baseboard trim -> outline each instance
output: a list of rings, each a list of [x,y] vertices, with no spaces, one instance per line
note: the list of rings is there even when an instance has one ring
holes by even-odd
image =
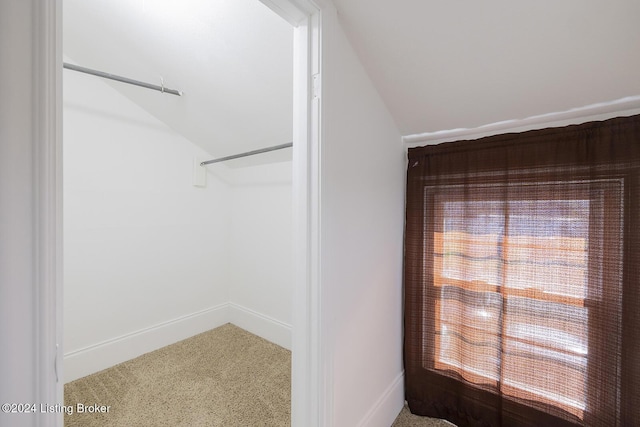
[[[267,340],[290,350],[292,329],[290,325],[235,303],[225,303],[161,323],[66,353],[64,357],[64,383],[69,382],[100,371],[147,353],[207,331],[227,323],[231,323]]]
[[[225,303],[167,321],[117,337],[77,350],[69,352],[64,355],[64,383],[68,382],[100,371],[154,350],[158,349],[217,327],[229,322],[229,303]]]
[[[291,351],[292,333],[292,326],[243,306],[235,303],[229,303],[229,322],[256,335],[285,348]]]
[[[357,425],[359,427],[387,427],[393,424],[394,421],[402,409],[405,401],[404,394],[404,369],[396,377],[379,398],[363,418]]]

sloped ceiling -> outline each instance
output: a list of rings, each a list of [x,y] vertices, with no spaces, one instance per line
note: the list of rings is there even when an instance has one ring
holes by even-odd
[[[257,0],[63,0],[63,52],[68,60],[79,65],[159,85],[162,77],[166,87],[184,91],[184,96],[178,97],[115,82],[106,82],[172,128],[216,157],[287,143],[292,140],[292,68],[293,30],[291,26]],[[290,149],[229,163],[230,166],[252,164],[290,158]]]
[[[640,94],[640,0],[554,0],[531,1],[496,0],[471,1],[413,0],[334,0],[343,27],[403,135],[460,128],[470,128],[491,123],[549,113]]]
[[[477,126],[564,110],[640,94],[640,2],[636,0],[586,0],[540,1],[486,0],[482,1],[400,0],[334,0],[343,27],[403,135]],[[112,82],[112,86],[216,157],[292,141],[292,27],[257,0],[64,0],[64,53],[73,63],[155,83],[163,77],[166,86],[186,92],[182,99]],[[290,149],[256,157],[246,162],[265,162],[290,157]]]

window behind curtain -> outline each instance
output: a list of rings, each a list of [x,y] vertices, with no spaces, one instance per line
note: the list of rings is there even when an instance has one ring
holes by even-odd
[[[449,419],[459,425],[531,426],[550,425],[625,426],[640,423],[639,328],[640,316],[638,217],[640,158],[640,119],[633,117],[567,127],[412,149],[409,154],[405,256],[405,358],[407,399],[413,413]]]

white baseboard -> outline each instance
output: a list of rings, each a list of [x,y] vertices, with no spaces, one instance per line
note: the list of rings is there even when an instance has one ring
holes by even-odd
[[[391,426],[403,407],[405,402],[404,389],[404,370],[396,376],[396,377],[359,423],[357,427],[387,427]]]
[[[97,372],[149,352],[155,350],[217,327],[229,322],[229,303],[224,303],[213,307],[174,319],[77,350],[65,354],[63,373],[65,383]]]
[[[227,323],[231,323],[267,340],[290,350],[291,346],[291,326],[270,317],[234,303],[224,303],[214,307],[174,319],[77,350],[64,354],[63,374],[65,383],[100,371],[147,353],[207,331]]]
[[[243,306],[233,303],[229,303],[229,322],[252,333],[291,351],[292,329],[291,325],[285,323],[262,314]]]

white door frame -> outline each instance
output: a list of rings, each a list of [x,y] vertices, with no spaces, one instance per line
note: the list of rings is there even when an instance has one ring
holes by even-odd
[[[320,189],[321,93],[321,11],[322,5],[310,0],[259,0],[294,26],[294,121],[293,170],[294,240],[294,278],[292,350],[292,418],[291,423],[293,427],[321,427],[331,425],[331,407],[330,370],[327,363],[328,344],[323,327],[320,281]]]
[[[327,340],[323,337],[319,272],[320,268],[320,133],[321,7],[312,0],[260,0],[294,26],[294,138],[293,160],[294,210],[294,276],[292,362],[292,427],[319,427],[329,425],[331,417],[328,411],[331,391],[327,386],[329,373],[323,363]],[[35,231],[35,296],[33,317],[35,321],[36,369],[35,393],[39,402],[63,404],[62,337],[63,330],[62,313],[63,291],[62,268],[62,117],[62,0],[35,0],[33,6],[32,34],[34,38],[33,84],[35,109],[32,122],[34,157],[34,221],[31,231]],[[39,416],[36,425],[63,427],[63,414]]]

